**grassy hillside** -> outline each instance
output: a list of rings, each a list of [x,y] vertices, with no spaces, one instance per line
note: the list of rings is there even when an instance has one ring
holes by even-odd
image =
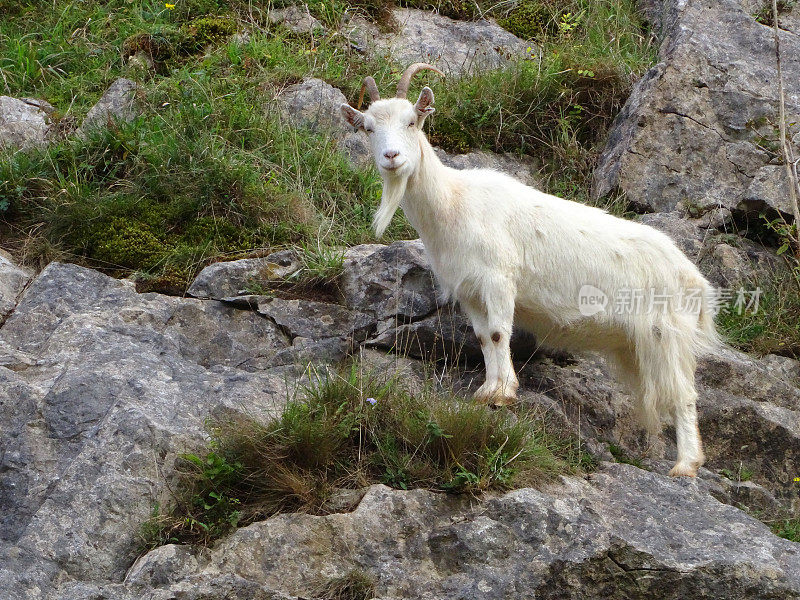
[[[355,101],[362,77],[372,73],[384,90],[391,87],[404,66],[354,53],[335,29],[344,12],[359,12],[391,29],[390,3],[379,0],[312,2],[310,10],[328,26],[330,34],[317,38],[298,36],[268,22],[269,3],[210,0],[163,2],[109,0],[104,2],[0,0],[0,84],[7,96],[43,98],[56,107],[57,130],[65,133],[46,150],[5,154],[0,159],[0,233],[4,244],[29,264],[40,265],[54,259],[77,261],[122,276],[134,273],[157,289],[181,292],[199,268],[216,259],[263,253],[288,244],[339,245],[373,241],[368,226],[381,189],[375,171],[355,169],[336,149],[330,137],[290,128],[279,120],[274,99],[285,86],[311,76],[325,79]],[[495,73],[434,82],[438,111],[428,127],[432,141],[448,150],[461,152],[476,148],[536,155],[548,190],[585,201],[593,161],[611,120],[625,99],[634,80],[653,61],[654,49],[631,0],[527,0],[488,12],[511,30],[537,43],[541,51]],[[82,140],[68,135],[110,84],[120,75],[139,81],[143,115],[131,124],[121,124]],[[434,7],[451,16],[473,19],[491,6],[450,0]],[[415,236],[401,217],[388,232],[389,240]],[[152,60],[152,68],[129,58],[137,53]]]

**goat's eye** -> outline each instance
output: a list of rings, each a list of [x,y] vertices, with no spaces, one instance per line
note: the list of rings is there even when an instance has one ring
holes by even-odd
[[[409,123],[408,127],[412,127],[416,125],[416,121],[413,121]]]
[[[365,128],[365,132],[369,133],[373,133],[375,131],[371,128]]]

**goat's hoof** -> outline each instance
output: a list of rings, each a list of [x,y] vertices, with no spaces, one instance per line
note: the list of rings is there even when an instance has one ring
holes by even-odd
[[[515,404],[517,400],[516,396],[495,395],[491,400],[490,403],[491,406],[498,407],[509,406]]]
[[[496,396],[496,391],[493,389],[483,389],[483,386],[473,394],[473,400],[477,403],[488,404],[492,404]]]
[[[698,467],[690,463],[679,463],[681,462],[675,464],[669,472],[669,476],[675,477],[679,477],[683,476],[688,477],[696,477],[697,473]]]

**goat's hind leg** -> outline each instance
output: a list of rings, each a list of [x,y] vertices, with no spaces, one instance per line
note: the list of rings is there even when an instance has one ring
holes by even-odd
[[[637,350],[641,380],[641,397],[645,419],[649,429],[653,432],[660,413],[669,412],[673,418],[676,432],[677,452],[677,461],[669,473],[670,476],[696,476],[698,469],[705,461],[699,430],[696,404],[697,394],[694,383],[694,376],[696,363],[693,355],[681,347],[678,340],[666,338],[653,347],[659,351],[649,353],[640,346]]]
[[[698,425],[698,418],[696,402],[698,395],[696,391],[694,379],[696,364],[694,356],[691,352],[683,348],[673,349],[672,355],[668,357],[667,362],[672,368],[672,376],[660,386],[672,401],[670,409],[673,416],[676,433],[677,451],[677,462],[669,472],[669,476],[684,476],[695,477],[699,468],[705,461]],[[667,374],[662,369],[661,373]]]
[[[474,299],[461,303],[470,319],[481,346],[486,368],[486,381],[474,394],[474,399],[498,406],[513,404],[516,399],[516,394],[519,384],[513,366],[510,353],[510,339],[513,326],[513,295],[509,298],[505,293],[491,293],[482,301]]]
[[[676,404],[674,414],[677,443],[677,459],[676,463],[669,472],[669,476],[696,476],[698,470],[705,460],[699,431],[696,404],[697,395],[692,381],[691,390],[681,397],[682,401]]]

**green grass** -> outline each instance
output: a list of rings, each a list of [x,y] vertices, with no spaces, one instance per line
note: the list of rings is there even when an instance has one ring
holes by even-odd
[[[0,232],[10,249],[28,263],[39,267],[54,259],[81,262],[119,276],[135,273],[153,289],[181,294],[197,270],[213,259],[243,256],[282,246],[332,247],[374,241],[369,225],[381,189],[375,171],[355,169],[325,134],[297,130],[279,122],[271,99],[284,86],[308,76],[320,77],[342,89],[354,102],[364,74],[374,74],[384,90],[393,84],[403,66],[355,55],[336,34],[312,41],[266,25],[266,3],[207,0],[176,2],[173,11],[160,2],[113,0],[102,3],[57,0],[45,3],[5,0],[0,6],[0,64],[4,94],[45,98],[54,105],[62,132],[79,123],[115,77],[130,76],[143,85],[138,97],[144,113],[134,124],[120,124],[85,140],[61,139],[45,150],[3,154],[0,159]],[[631,79],[653,59],[631,1],[611,0],[600,2],[548,2],[555,16],[571,13],[574,29],[552,28],[537,40],[543,53],[494,73],[436,83],[438,112],[429,132],[433,141],[451,150],[482,148],[535,154],[545,160],[548,191],[585,201],[591,166],[606,129],[627,94]],[[317,15],[333,26],[346,8],[355,6],[378,20],[390,4],[367,1],[310,6]],[[385,238],[389,240],[416,236],[406,221],[398,216]],[[126,62],[138,52],[150,55],[154,69]],[[247,43],[235,43],[230,34],[247,30]],[[503,12],[509,18],[521,7]]]
[[[746,306],[755,297],[749,292],[745,297],[745,304],[737,304],[737,292],[717,318],[717,323],[728,341],[733,345],[746,351],[762,355],[772,353],[800,359],[800,270],[796,265],[791,272],[782,271],[747,285],[748,292],[759,289],[757,311],[755,306]]]
[[[356,169],[323,131],[317,134],[283,125],[264,97],[305,71],[314,74],[300,42],[255,33],[244,48],[230,44],[212,56],[187,63],[167,77],[155,77],[144,84],[144,115],[132,124],[120,124],[85,139],[63,139],[44,150],[5,154],[0,165],[0,196],[7,234],[28,263],[42,265],[55,258],[80,261],[120,276],[139,271],[147,280],[162,279],[181,292],[197,270],[214,257],[234,256],[289,244],[319,244],[328,241],[349,245],[375,240],[369,228],[373,206],[379,198],[380,182],[373,170]],[[390,237],[410,237],[412,232],[404,219],[397,219],[389,232]],[[334,48],[329,55],[319,49],[316,57],[336,63]],[[335,63],[325,68],[335,72]]]
[[[656,49],[632,2],[627,0],[577,1],[569,2],[519,2],[509,15],[535,5],[545,11],[552,26],[544,27],[536,36],[536,43],[523,61],[512,68],[439,83],[434,89],[437,94],[437,112],[431,120],[430,135],[432,142],[452,151],[464,151],[476,147],[497,151],[533,154],[545,162],[542,174],[547,191],[575,200],[587,202],[593,167],[612,121],[629,95],[633,83],[656,59]],[[569,27],[562,26],[564,14],[570,14]]]
[[[295,280],[306,285],[326,286],[334,284],[343,271],[345,254],[341,248],[332,248],[319,245],[315,246],[303,245],[300,255],[301,267],[289,280]]]
[[[800,518],[791,518],[788,519],[771,522],[770,526],[775,535],[791,541],[800,543]]]
[[[412,396],[397,379],[387,375],[362,374],[356,362],[348,368],[316,377],[300,399],[289,402],[280,416],[267,424],[244,418],[210,423],[211,442],[205,453],[184,456],[184,472],[172,507],[165,511],[156,510],[141,532],[146,549],[166,542],[207,543],[236,527],[285,511],[326,512],[325,501],[336,489],[356,489],[379,482],[398,489],[424,488],[452,493],[476,493],[531,485],[565,473],[573,473],[590,464],[589,458],[575,447],[575,442],[547,430],[541,416],[521,409],[516,413],[500,411],[428,390]]]

